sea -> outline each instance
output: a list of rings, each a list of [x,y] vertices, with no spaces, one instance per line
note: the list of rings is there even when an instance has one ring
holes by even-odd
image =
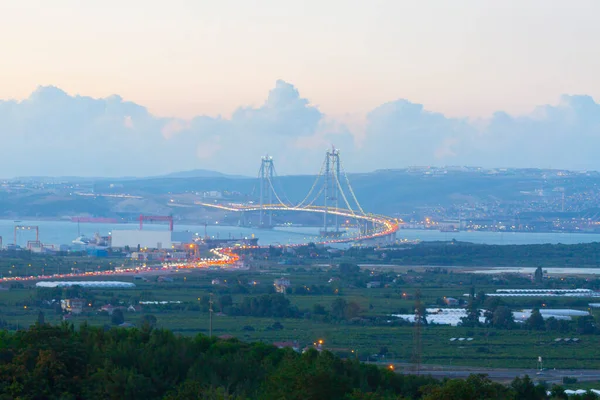
[[[600,234],[576,233],[535,233],[513,232],[485,232],[477,231],[443,232],[431,230],[402,229],[397,232],[398,240],[443,241],[453,240],[483,244],[507,245],[516,244],[571,244],[600,242]],[[137,223],[79,223],[68,221],[0,220],[0,235],[5,246],[14,242],[14,229],[16,225],[38,227],[40,243],[56,245],[69,244],[80,235],[91,237],[96,233],[106,236],[115,230],[134,230],[140,228]],[[319,227],[277,227],[273,229],[262,229],[232,226],[210,225],[206,227],[206,235],[215,238],[246,238],[257,237],[260,245],[278,245],[297,244],[318,241]],[[16,238],[18,245],[25,246],[29,240],[35,240],[35,229],[18,229]],[[175,223],[174,231],[186,231],[196,233],[201,236],[205,236],[205,225],[183,225]],[[156,224],[144,223],[144,230],[163,230],[169,228],[164,224]]]

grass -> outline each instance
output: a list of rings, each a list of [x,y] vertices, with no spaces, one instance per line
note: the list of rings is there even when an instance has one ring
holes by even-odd
[[[580,336],[573,333],[535,332],[524,330],[499,330],[488,328],[472,328],[441,326],[427,326],[422,329],[422,362],[431,364],[511,368],[535,368],[538,356],[543,356],[545,368],[581,368],[600,369],[600,348],[596,345],[597,337],[592,335]],[[213,335],[233,335],[241,340],[267,342],[298,340],[303,347],[323,338],[325,347],[343,356],[357,356],[364,360],[377,360],[373,355],[387,348],[386,361],[409,362],[413,354],[415,329],[410,326],[375,326],[322,322],[309,319],[280,319],[213,315]],[[288,273],[285,269],[271,269],[266,272],[191,272],[170,274],[174,279],[173,283],[144,282],[135,280],[136,288],[131,290],[92,290],[96,304],[82,315],[71,319],[75,325],[85,322],[94,325],[110,325],[110,317],[93,311],[115,297],[127,304],[132,299],[164,301],[180,301],[189,305],[197,304],[199,298],[213,292],[217,300],[219,289],[210,284],[213,278],[229,279],[232,284],[238,279],[242,282],[255,279],[260,281],[263,286],[270,285],[273,279]],[[421,289],[423,302],[427,305],[433,305],[437,299],[446,296],[460,298],[469,291],[471,277],[467,275],[442,276],[431,274],[418,284],[408,283],[397,288],[366,289],[342,287],[341,295],[348,301],[359,303],[364,316],[383,316],[402,310],[411,310],[415,301],[404,299],[403,293],[414,293],[417,288]],[[157,317],[159,326],[183,335],[208,334],[209,316],[207,312],[187,310],[166,310],[155,307],[146,307],[141,313],[125,312],[126,321],[139,324],[143,315],[150,313]],[[36,288],[0,290],[0,318],[22,328],[36,322],[40,308],[23,306],[36,296]],[[325,285],[333,271],[308,271],[292,272],[289,276],[293,285]],[[329,308],[337,295],[287,295],[291,302],[301,310],[309,310],[317,303]],[[554,344],[554,338],[565,336],[581,337],[579,344]],[[62,317],[50,309],[44,309],[46,322],[59,323]],[[513,306],[523,308],[534,305],[535,299],[522,299]],[[449,342],[451,337],[473,337],[471,342]],[[492,291],[498,286],[482,284],[477,286],[477,290]],[[556,306],[568,306],[568,300],[556,299]],[[282,330],[270,329],[276,321],[284,325]],[[246,295],[234,294],[233,301],[238,302]],[[112,279],[123,280],[133,279],[121,276]]]

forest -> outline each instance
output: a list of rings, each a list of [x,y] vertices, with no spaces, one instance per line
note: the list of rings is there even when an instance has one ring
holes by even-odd
[[[427,376],[397,374],[393,368],[362,363],[355,359],[342,359],[327,351],[320,352],[313,348],[301,354],[290,349],[278,349],[272,345],[261,343],[247,343],[232,339],[225,340],[199,335],[192,337],[177,336],[169,330],[153,329],[149,324],[139,329],[96,328],[84,325],[77,329],[66,323],[56,326],[38,323],[28,329],[13,333],[0,331],[0,399],[165,399],[169,400],[216,399],[321,399],[326,400],[457,399],[566,399],[563,388],[556,386],[547,388],[540,384],[535,385],[529,377],[516,378],[508,386],[493,382],[483,375],[473,375],[464,380],[456,379],[439,381]]]

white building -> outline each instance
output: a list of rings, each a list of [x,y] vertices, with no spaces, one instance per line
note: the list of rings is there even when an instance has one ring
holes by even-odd
[[[129,247],[132,251],[139,247],[143,249],[170,249],[172,246],[171,231],[137,230],[112,230],[111,246],[114,248],[122,248]]]
[[[119,289],[134,288],[135,284],[129,282],[113,281],[40,281],[42,282],[37,282],[35,286],[39,288],[47,288],[66,287],[79,286],[83,288],[98,289]]]

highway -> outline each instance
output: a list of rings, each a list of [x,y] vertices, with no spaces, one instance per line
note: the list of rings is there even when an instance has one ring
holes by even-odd
[[[507,382],[511,381],[518,376],[522,377],[527,375],[532,379],[536,381],[544,381],[550,383],[562,383],[563,377],[576,377],[578,382],[595,381],[600,381],[600,370],[570,369],[548,369],[541,372],[535,369],[488,368],[480,367],[437,365],[421,364],[419,370],[419,374],[426,375],[430,375],[435,378],[465,378],[473,374],[486,374],[493,380],[499,382]],[[377,362],[378,365],[393,365],[396,372],[410,374],[416,374],[417,372],[414,365],[410,363]]]
[[[209,208],[219,209],[224,211],[239,212],[266,211],[306,212],[336,215],[346,218],[364,221],[372,223],[376,228],[367,234],[361,234],[354,236],[335,239],[328,239],[318,243],[319,244],[345,243],[372,239],[394,235],[398,230],[401,222],[386,216],[373,214],[369,213],[365,214],[356,213],[352,210],[328,207],[314,206],[307,206],[303,207],[293,206],[289,206],[282,204],[272,204],[260,206],[252,205],[225,205],[201,202],[195,202],[194,204]]]
[[[239,262],[239,257],[233,248],[212,249],[213,257],[184,263],[170,264],[165,264],[160,267],[138,267],[118,270],[46,275],[7,277],[0,278],[0,282],[27,281],[105,276],[141,274],[146,273],[168,272],[175,269],[200,269],[215,266],[233,268]],[[365,234],[340,238],[326,238],[317,244],[324,244],[343,243],[374,239],[393,235],[399,228],[399,222],[391,218],[372,214],[358,214],[348,210],[313,206],[305,207],[290,207],[282,205],[265,205],[262,210],[280,210],[298,212],[328,213],[346,218],[351,218],[371,222],[376,229]],[[258,211],[261,207],[253,206],[226,206],[215,204],[196,202],[197,205],[231,211]],[[301,244],[289,245],[293,247],[303,245]]]

